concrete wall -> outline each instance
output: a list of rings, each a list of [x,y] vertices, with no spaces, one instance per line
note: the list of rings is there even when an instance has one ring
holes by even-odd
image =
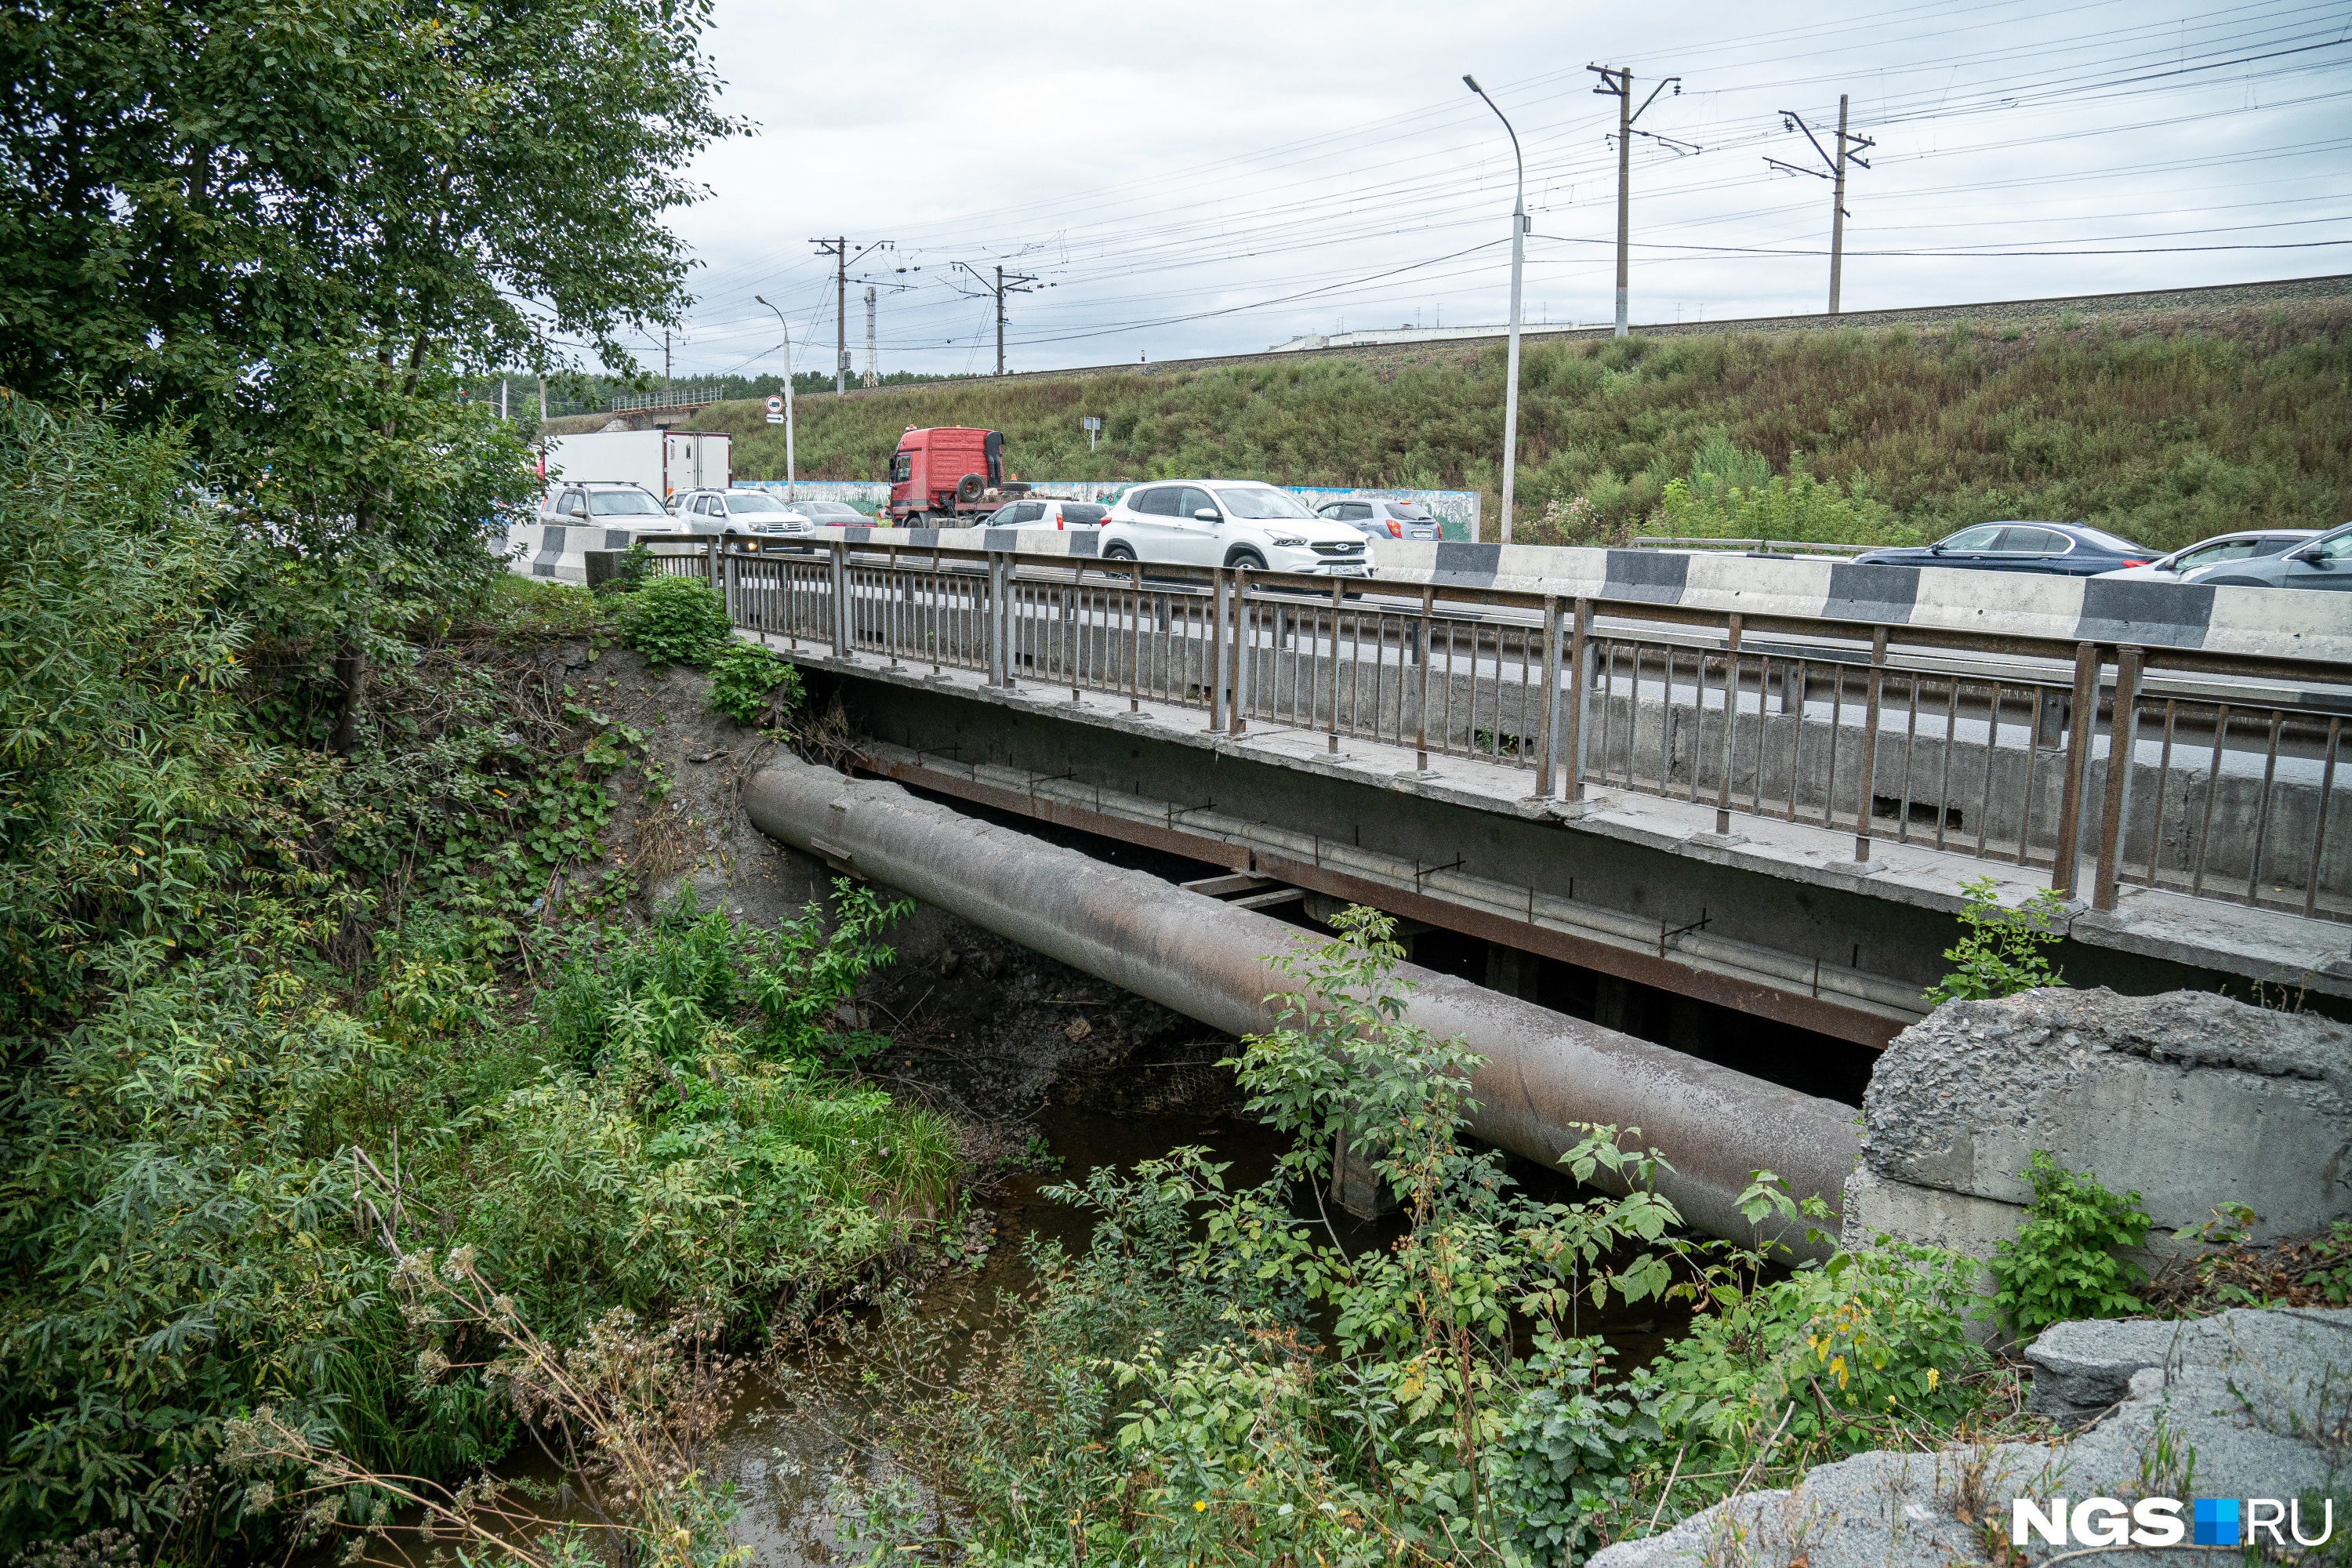
[[[2150,1239],[2158,1253],[2175,1247],[2170,1233],[2210,1220],[2218,1205],[2241,1203],[2259,1216],[2250,1235],[2256,1241],[2312,1234],[2352,1215],[2352,1026],[2326,1018],[2259,1008],[2201,991],[2126,997],[2104,990],[2041,990],[2005,999],[1948,1004],[1898,1036],[1882,1057],[1864,1100],[1864,1159],[1845,1190],[1845,1238],[1851,1247],[1881,1233],[1990,1258],[1998,1242],[2014,1236],[2032,1194],[2024,1173],[2036,1149],[2118,1193],[2135,1189],[2156,1226]]]

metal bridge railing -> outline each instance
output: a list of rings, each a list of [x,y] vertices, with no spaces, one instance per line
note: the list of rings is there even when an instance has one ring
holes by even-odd
[[[720,552],[714,540],[649,541],[663,569],[703,574],[724,592],[736,625],[791,644],[907,667],[978,671],[997,687],[1026,682],[1194,709],[1213,731],[1240,736],[1254,723],[1323,734],[1330,752],[1353,741],[1411,748],[1421,769],[1440,755],[1527,769],[1532,797],[1575,803],[1601,789],[1712,805],[1718,835],[1744,819],[1774,818],[1850,835],[1858,864],[1887,840],[2043,871],[2057,890],[2112,910],[2120,887],[2143,886],[2336,921],[2352,920],[2352,768],[2342,767],[2352,682],[2327,663],[2265,663],[2190,649],[2030,638],[1487,590],[926,547],[815,542]]]

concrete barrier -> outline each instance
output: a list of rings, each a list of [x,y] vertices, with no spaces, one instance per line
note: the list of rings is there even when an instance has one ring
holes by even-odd
[[[1847,1245],[1862,1245],[1879,1233],[1990,1258],[1998,1243],[2015,1235],[2032,1194],[2025,1173],[2036,1150],[2120,1193],[2135,1189],[2152,1221],[2151,1251],[2179,1249],[2170,1233],[2211,1220],[2220,1205],[2243,1205],[2257,1216],[2247,1237],[2257,1242],[2313,1234],[2352,1215],[2352,1027],[2325,1017],[2254,1007],[2214,994],[2184,992],[2131,998],[2103,990],[2043,989],[1997,1000],[1948,1003],[1897,1036],[1879,1060],[1864,1099],[1864,1161],[1848,1182],[1843,1208]]]
[[[1730,553],[1619,549],[1393,542],[1375,546],[1378,576],[1388,581],[1610,599],[1748,614],[1812,616],[2032,637],[2191,648],[2263,658],[2352,660],[2352,595],[1827,561],[1764,559]]]
[[[507,553],[509,570],[519,574],[585,585],[588,582],[586,556],[589,552],[625,552],[631,548],[638,535],[634,531],[585,525],[533,523],[512,525],[508,531]]]

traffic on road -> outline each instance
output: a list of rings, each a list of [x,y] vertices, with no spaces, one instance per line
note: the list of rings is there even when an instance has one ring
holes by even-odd
[[[542,523],[598,522],[650,532],[719,532],[757,550],[761,539],[873,521],[917,527],[974,527],[1094,531],[1102,559],[1360,578],[1378,575],[1381,545],[1441,542],[1441,521],[1414,501],[1379,496],[1347,496],[1313,506],[1267,481],[1207,477],[1133,483],[1107,503],[1040,494],[1007,466],[1003,433],[976,427],[908,427],[887,462],[891,494],[872,517],[840,500],[793,500],[731,483],[727,437],[687,432],[627,432],[566,438],[538,516]],[[2233,531],[2166,554],[2105,528],[2051,521],[1998,521],[1972,524],[1927,545],[1871,548],[1853,557],[1856,563],[2206,584],[2352,591],[2352,522],[2334,530],[2273,528]],[[688,473],[704,479],[693,488],[675,484]],[[1696,540],[1672,542],[1688,551],[1706,548]]]

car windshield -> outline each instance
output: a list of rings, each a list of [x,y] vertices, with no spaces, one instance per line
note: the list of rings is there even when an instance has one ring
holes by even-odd
[[[589,498],[589,512],[594,516],[666,516],[663,507],[651,496],[641,490],[616,490],[592,493]]]
[[[776,498],[760,491],[734,491],[728,494],[727,500],[728,510],[734,514],[763,514],[786,512],[791,510]]]
[[[1401,520],[1418,522],[1427,522],[1435,521],[1432,514],[1423,508],[1417,505],[1402,503],[1391,503],[1392,512]]]
[[[1308,520],[1314,516],[1301,501],[1281,491],[1264,486],[1217,487],[1216,492],[1230,515],[1243,520]]]

